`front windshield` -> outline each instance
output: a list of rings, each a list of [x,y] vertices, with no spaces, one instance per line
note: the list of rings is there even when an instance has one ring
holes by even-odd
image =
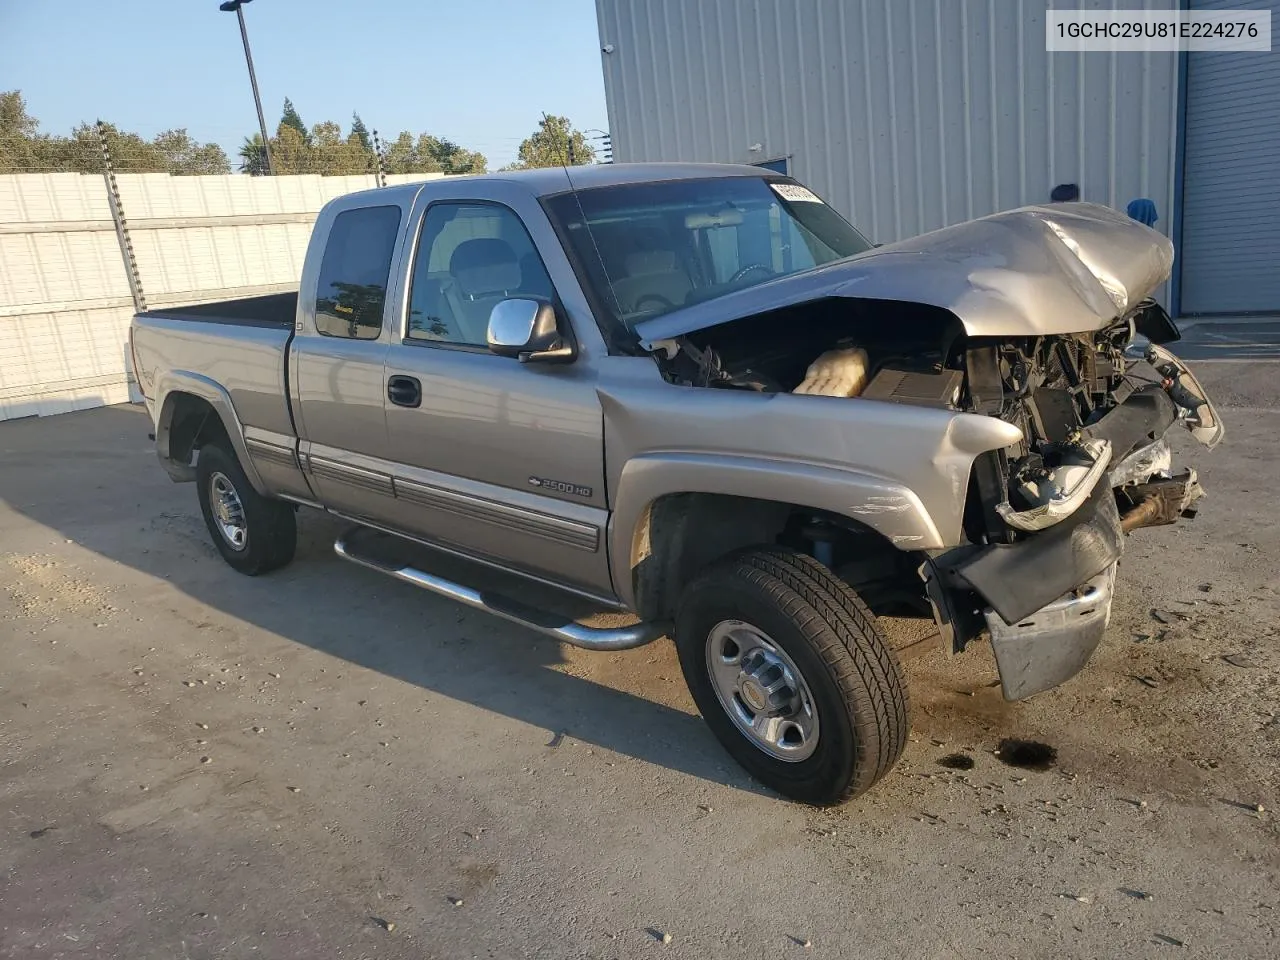
[[[865,251],[872,245],[812,192],[788,179],[748,177],[665,181],[594,188],[549,198],[547,207],[571,246],[598,309],[605,310],[617,333],[630,333],[636,323],[699,302]]]

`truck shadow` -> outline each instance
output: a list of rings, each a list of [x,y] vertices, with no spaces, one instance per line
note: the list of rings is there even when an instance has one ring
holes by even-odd
[[[434,693],[546,730],[548,742],[561,732],[608,751],[742,790],[771,796],[732,763],[696,715],[567,671],[559,645],[527,630],[339,560],[332,552],[333,539],[346,525],[311,510],[299,511],[299,549],[292,566],[260,578],[246,578],[227,567],[210,544],[192,485],[172,485],[155,461],[144,410],[120,405],[44,419],[0,424],[0,498],[13,510],[109,560],[166,582],[201,604],[260,629]],[[617,654],[576,654],[572,666],[581,672],[582,658],[601,658],[598,674],[645,678],[679,671],[665,639],[652,646]],[[657,656],[662,668],[645,666]]]

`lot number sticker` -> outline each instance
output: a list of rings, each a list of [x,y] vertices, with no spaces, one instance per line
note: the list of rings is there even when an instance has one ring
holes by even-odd
[[[770,185],[774,191],[780,198],[789,202],[803,202],[824,203],[821,199],[805,187],[796,184],[772,183]]]

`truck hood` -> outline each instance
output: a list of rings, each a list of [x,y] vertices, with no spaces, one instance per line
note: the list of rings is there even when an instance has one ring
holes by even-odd
[[[643,347],[745,317],[825,298],[843,298],[921,303],[951,311],[971,336],[1032,336],[1086,332],[1103,328],[1148,297],[1170,274],[1174,251],[1168,238],[1119,212],[1097,204],[1069,203],[1019,208],[948,227],[686,307],[636,324],[635,329]]]

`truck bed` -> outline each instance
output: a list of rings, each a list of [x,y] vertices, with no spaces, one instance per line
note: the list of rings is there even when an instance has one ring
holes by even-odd
[[[209,302],[191,305],[152,310],[139,314],[139,318],[163,318],[169,320],[206,322],[246,326],[292,327],[295,318],[298,295],[297,290],[283,293]]]
[[[175,385],[158,382],[162,373],[179,378],[191,378],[220,385],[228,394],[236,415],[244,428],[256,428],[287,437],[294,433],[288,398],[286,362],[294,324],[297,292],[154,310],[137,314],[133,326],[133,348],[141,386],[150,403]]]

